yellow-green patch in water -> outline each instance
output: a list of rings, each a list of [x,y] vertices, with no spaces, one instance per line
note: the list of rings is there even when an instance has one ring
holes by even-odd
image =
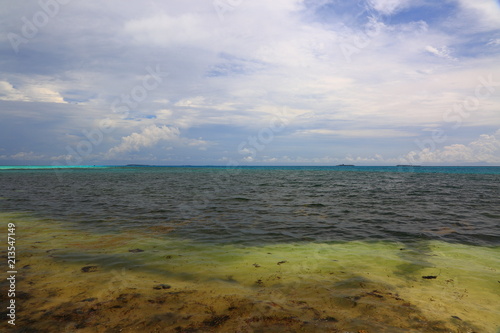
[[[52,220],[38,220],[23,215],[2,214],[0,218],[4,225],[10,222],[16,223],[18,284],[18,327],[42,330],[56,329],[61,332],[70,332],[76,329],[86,332],[120,329],[124,332],[141,330],[150,331],[154,329],[231,332],[260,330],[266,332],[295,331],[319,332],[326,331],[337,332],[363,330],[370,332],[496,332],[500,327],[498,270],[500,266],[500,247],[482,247],[433,241],[407,244],[391,242],[287,243],[257,246],[215,245],[179,239],[167,234],[134,231],[100,234],[69,227],[64,223]]]

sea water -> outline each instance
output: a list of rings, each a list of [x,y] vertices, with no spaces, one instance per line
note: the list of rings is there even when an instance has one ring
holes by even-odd
[[[145,331],[190,332],[496,332],[500,329],[500,167],[347,167],[124,167],[34,168],[4,167],[0,172],[0,217],[2,238],[6,238],[8,223],[16,225],[17,312],[16,329],[67,332]],[[1,304],[7,304],[7,285],[4,281]],[[6,263],[7,248],[0,249]],[[8,326],[6,318],[0,325]]]

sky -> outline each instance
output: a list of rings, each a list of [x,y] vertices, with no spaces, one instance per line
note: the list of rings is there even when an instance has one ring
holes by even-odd
[[[500,1],[492,0],[191,0],[182,1],[60,0],[20,1],[0,0],[0,165],[109,165],[132,164],[172,165],[335,165],[343,163],[359,165],[500,165]]]

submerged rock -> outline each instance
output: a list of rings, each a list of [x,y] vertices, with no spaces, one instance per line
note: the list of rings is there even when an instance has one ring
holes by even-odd
[[[166,284],[160,284],[156,285],[152,288],[157,290],[166,289],[170,289],[171,287],[170,285]]]
[[[94,272],[98,270],[98,266],[86,266],[81,268],[81,271],[85,273],[90,272]]]

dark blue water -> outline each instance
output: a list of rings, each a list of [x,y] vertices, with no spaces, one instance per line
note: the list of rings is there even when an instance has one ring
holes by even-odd
[[[111,167],[48,169],[38,168],[3,168],[0,172],[0,211],[25,213],[44,219],[53,219],[99,234],[157,225],[173,227],[169,237],[187,238],[204,242],[250,244],[305,241],[331,242],[357,240],[378,240],[405,241],[438,239],[451,242],[485,246],[500,245],[500,167],[345,167],[248,167],[233,169],[222,167]]]

